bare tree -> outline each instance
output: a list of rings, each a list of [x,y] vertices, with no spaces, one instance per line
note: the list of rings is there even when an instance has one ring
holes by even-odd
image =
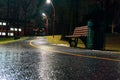
[[[23,11],[22,14],[25,26],[24,24],[24,27],[25,35],[27,35],[27,25],[28,21],[32,20],[30,19],[35,19],[36,16],[38,16],[38,12],[39,13],[42,1],[43,0],[35,0],[37,1],[33,0],[22,0],[20,1],[22,10]]]

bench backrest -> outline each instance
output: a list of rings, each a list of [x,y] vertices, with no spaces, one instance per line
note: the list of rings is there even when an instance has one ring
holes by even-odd
[[[78,36],[87,36],[88,32],[88,26],[83,26],[79,27],[75,27],[73,34],[73,35]]]

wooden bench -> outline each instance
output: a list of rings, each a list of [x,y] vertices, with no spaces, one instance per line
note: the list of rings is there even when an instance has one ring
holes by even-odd
[[[78,38],[80,38],[86,46],[86,40],[88,33],[88,26],[82,26],[80,27],[75,27],[74,31],[72,35],[66,35],[65,38],[66,36],[68,43],[69,41],[70,47],[77,47],[78,42]]]

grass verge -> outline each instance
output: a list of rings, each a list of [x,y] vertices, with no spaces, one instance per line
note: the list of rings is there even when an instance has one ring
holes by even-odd
[[[105,50],[119,51],[120,51],[120,42],[119,39],[120,41],[120,36],[119,35],[117,36],[113,35],[115,36],[107,35],[105,41]],[[53,36],[46,36],[47,39],[49,43],[57,45],[63,44],[64,45],[69,46],[69,43],[66,41],[61,40],[61,35],[55,35],[53,39]],[[77,47],[84,48],[85,48],[85,46],[81,40],[79,39]]]
[[[64,45],[69,46],[69,43],[66,41],[61,40],[61,35],[55,35],[54,37],[52,36],[46,36],[48,42],[52,44],[59,45],[63,44]]]
[[[19,39],[14,40],[14,38],[0,38],[0,44],[5,44],[14,42],[27,39],[30,37],[22,37]]]

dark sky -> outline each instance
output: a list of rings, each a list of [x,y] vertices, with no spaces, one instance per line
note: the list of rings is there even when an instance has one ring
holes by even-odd
[[[89,14],[93,12],[94,13],[97,9],[98,8],[94,5],[97,4],[96,0],[53,0],[52,1],[55,8],[56,14],[56,23],[58,26],[58,27],[62,25],[63,26],[77,26],[88,23],[85,21],[84,20],[85,17],[89,15]],[[46,4],[45,1],[46,0],[31,0],[32,2],[28,8],[27,11],[27,16],[31,19],[35,19],[35,17],[39,17],[43,11],[47,13],[49,17],[52,21],[53,11],[53,10],[50,5]],[[102,1],[107,3],[104,3],[104,8],[105,6],[107,17],[108,15],[109,24],[112,24],[113,19],[115,24],[115,25],[119,25],[120,23],[120,14],[119,16],[120,12],[120,1],[118,0],[101,0]],[[7,0],[0,0],[0,18],[3,17],[5,17],[7,14],[7,2],[5,1],[9,1]],[[19,7],[21,7],[20,10],[20,18],[23,19],[24,19],[24,12],[22,6]],[[10,8],[11,12],[13,9],[13,12],[9,13],[13,15],[15,11],[14,11],[15,9],[14,8]],[[28,2],[29,0],[26,1],[26,0],[21,0],[19,1],[24,1],[20,3],[20,5],[24,5],[22,3],[25,1]],[[10,5],[14,3],[10,2]],[[8,0],[10,1],[14,1],[15,0]],[[99,0],[97,0],[98,2]]]

